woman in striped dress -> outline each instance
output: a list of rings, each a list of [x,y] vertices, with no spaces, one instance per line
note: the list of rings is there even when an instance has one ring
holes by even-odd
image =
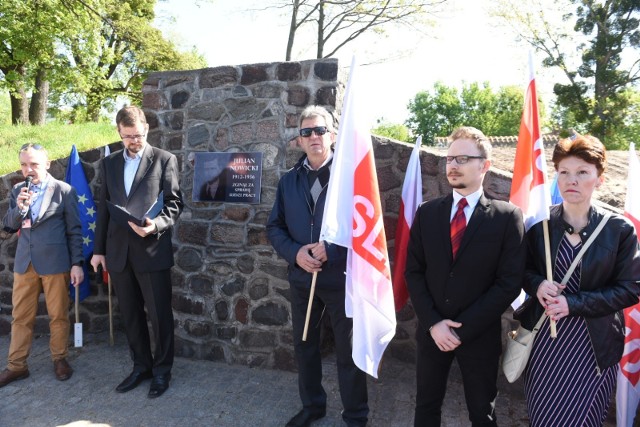
[[[531,329],[544,311],[548,316],[536,337],[528,365],[525,371],[525,392],[530,423],[532,427],[602,426],[606,416],[624,346],[624,318],[621,310],[638,302],[640,271],[640,254],[638,250],[638,239],[632,224],[622,216],[612,215],[578,264],[565,286],[560,284],[571,264],[604,215],[604,211],[592,205],[592,193],[603,182],[606,163],[605,148],[596,137],[578,135],[574,138],[561,140],[554,149],[553,163],[558,174],[558,184],[563,200],[562,204],[552,207],[549,228],[553,266],[553,282],[546,280],[543,228],[541,222],[532,227],[527,234],[529,252],[524,290],[536,299],[521,319],[524,326]],[[551,338],[549,317],[557,324],[557,338]]]

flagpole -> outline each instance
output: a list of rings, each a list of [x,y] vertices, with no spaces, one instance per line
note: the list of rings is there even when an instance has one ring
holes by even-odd
[[[546,272],[547,280],[553,283],[552,265],[551,261],[550,240],[549,235],[548,220],[544,219],[543,222],[544,248],[545,246]],[[550,321],[550,335],[553,339],[557,337],[556,322],[553,318],[549,317]]]
[[[109,341],[111,346],[115,345],[114,344],[113,323],[112,297],[112,283],[110,273],[108,276],[108,299],[109,321],[109,337],[110,335]]]
[[[306,341],[307,337],[308,328],[310,320],[310,317],[315,290],[317,276],[317,272],[313,272],[311,287],[310,293],[307,310],[304,328],[303,332],[302,341]]]
[[[82,323],[80,323],[79,307],[80,297],[80,284],[74,288],[75,294],[75,314],[74,337],[74,347],[83,347],[83,338]]]
[[[79,308],[79,296],[78,287],[76,287],[75,292],[75,319],[76,323],[80,323]]]
[[[111,347],[114,345],[113,322],[112,296],[112,283],[110,273],[109,275],[107,271],[108,293],[108,300],[109,322],[109,332],[110,337],[109,339]],[[104,146],[104,157],[106,158],[111,154],[109,145],[108,144]],[[99,270],[99,274],[103,274],[101,270]]]

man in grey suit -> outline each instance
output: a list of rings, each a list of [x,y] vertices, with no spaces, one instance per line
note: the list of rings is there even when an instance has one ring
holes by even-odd
[[[66,183],[55,179],[47,173],[50,165],[45,148],[36,144],[25,144],[19,151],[20,166],[25,181],[15,185],[11,192],[10,206],[3,219],[3,228],[8,232],[19,232],[18,243],[15,256],[12,301],[13,305],[11,335],[7,369],[0,373],[0,387],[29,376],[27,361],[31,346],[40,290],[44,291],[50,322],[50,348],[56,378],[61,381],[69,379],[74,372],[66,360],[70,330],[68,284],[78,285],[84,281],[81,222],[77,207],[78,202],[75,189]]]
[[[125,148],[115,152],[101,161],[99,203],[93,256],[90,264],[96,269],[100,266],[109,271],[118,298],[119,306],[134,365],[131,374],[116,387],[117,392],[124,393],[136,387],[145,379],[153,378],[147,396],[154,399],[168,390],[174,354],[174,324],[172,308],[172,287],[170,270],[174,263],[171,236],[172,229],[184,207],[179,185],[178,159],[171,153],[149,145],[146,140],[149,127],[143,111],[138,107],[129,106],[122,109],[116,114],[116,124]],[[133,216],[144,221],[142,226],[122,219],[114,205],[124,208]],[[153,329],[155,349],[152,353],[145,308]],[[159,210],[149,215],[149,209],[157,203]]]

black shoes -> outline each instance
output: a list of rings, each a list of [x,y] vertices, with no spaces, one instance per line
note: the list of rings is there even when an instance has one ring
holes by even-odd
[[[152,380],[148,394],[148,398],[155,398],[161,396],[169,387],[169,382],[172,374],[168,373],[154,376],[151,371],[141,372],[134,371],[116,387],[116,391],[120,393],[127,392],[137,387],[142,381],[153,378]]]
[[[304,408],[288,421],[285,427],[306,427],[310,426],[311,422],[318,419],[323,418],[326,414],[326,410],[322,410],[321,412],[313,413]]]
[[[165,374],[159,375],[154,376],[152,380],[148,394],[148,398],[155,398],[160,396],[169,388],[169,384],[171,377],[170,372]]]
[[[152,378],[152,371],[142,372],[133,371],[130,375],[121,382],[116,388],[116,392],[122,393],[127,392],[137,387],[143,380]]]

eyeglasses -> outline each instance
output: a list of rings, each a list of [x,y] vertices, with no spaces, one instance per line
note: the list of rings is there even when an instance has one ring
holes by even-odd
[[[446,156],[446,163],[449,164],[453,162],[453,160],[455,160],[457,164],[465,164],[471,159],[485,159],[485,157],[483,156],[457,155],[459,156]]]
[[[316,126],[318,127],[308,128],[301,128],[299,132],[301,137],[310,137],[313,132],[317,135],[315,136],[321,136],[325,134],[328,130],[326,126]]]
[[[29,149],[29,148],[33,148],[35,150],[43,150],[44,148],[42,145],[38,144],[31,143],[27,143],[21,146],[20,151],[25,151]]]
[[[138,134],[134,135],[121,135],[119,136],[123,139],[121,140],[143,140],[146,136],[146,134]]]

